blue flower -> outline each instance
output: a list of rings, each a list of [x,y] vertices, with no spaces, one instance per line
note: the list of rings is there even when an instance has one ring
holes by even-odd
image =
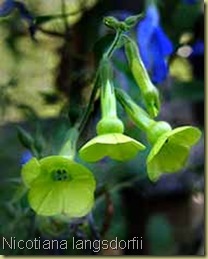
[[[10,14],[13,10],[15,7],[15,2],[12,0],[7,0],[3,2],[1,6],[0,4],[0,16],[6,16]]]
[[[198,40],[193,44],[192,49],[192,56],[204,55],[204,42],[202,40]]]
[[[151,3],[147,9],[145,18],[138,24],[137,29],[137,34],[138,44],[140,51],[141,57],[147,70],[150,72],[152,81],[156,84],[164,81],[167,76],[168,72],[168,67],[165,58],[173,52],[173,47],[171,42],[165,33],[160,25],[160,19],[158,11],[155,5]]]
[[[183,3],[188,4],[195,4],[199,1],[197,0],[183,0]]]
[[[16,1],[12,0],[5,0],[0,6],[0,17],[4,17],[10,14],[15,9],[17,9],[19,12],[22,19],[26,20],[29,25],[29,30],[32,37],[34,36],[36,28],[34,23],[34,19],[33,15],[29,12],[26,6],[21,2]]]
[[[23,152],[21,157],[20,160],[20,164],[23,165],[27,163],[33,156],[31,152],[28,150],[27,150]]]

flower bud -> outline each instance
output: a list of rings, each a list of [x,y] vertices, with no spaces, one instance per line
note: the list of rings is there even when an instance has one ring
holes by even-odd
[[[140,55],[138,48],[135,42],[130,38],[126,36],[125,37],[126,41],[125,42],[125,51],[130,68],[135,80],[137,83],[141,91],[147,110],[151,117],[156,117],[158,114],[160,107],[159,93],[157,89],[152,83],[141,58]]]
[[[115,30],[119,28],[119,22],[115,17],[109,16],[108,17],[104,17],[103,21],[105,25],[112,29],[116,29]]]
[[[143,16],[143,14],[138,14],[140,15],[135,15],[127,17],[124,22],[125,22],[126,27],[129,29],[133,28]]]

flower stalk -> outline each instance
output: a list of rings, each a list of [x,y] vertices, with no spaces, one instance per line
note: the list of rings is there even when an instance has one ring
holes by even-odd
[[[102,82],[101,91],[101,108],[102,118],[97,125],[97,131],[98,135],[102,134],[111,133],[123,133],[124,129],[123,123],[122,122],[117,116],[116,104],[116,100],[113,83],[112,82],[112,71],[109,60],[105,58],[103,58],[101,65],[100,74],[101,84]]]
[[[64,143],[61,148],[59,152],[59,155],[73,160],[75,156],[76,152],[76,146],[79,134],[77,127],[76,126],[74,127],[69,129],[66,134],[64,141]]]
[[[162,121],[157,122],[151,118],[150,117],[144,110],[133,101],[129,95],[122,90],[117,88],[116,89],[116,95],[120,103],[123,107],[132,120],[139,128],[147,133],[147,137],[150,143],[154,144],[161,135],[171,130],[171,126],[166,122]]]

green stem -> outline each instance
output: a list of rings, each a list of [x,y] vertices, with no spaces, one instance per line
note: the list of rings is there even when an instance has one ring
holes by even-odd
[[[96,74],[94,83],[93,88],[88,105],[84,114],[77,128],[78,128],[79,134],[81,134],[84,129],[87,122],[89,118],[89,116],[93,108],[93,106],[94,100],[98,90],[100,83],[99,75],[100,73],[100,65],[99,67]],[[111,58],[117,46],[122,34],[122,31],[118,30],[116,33],[116,35],[113,42],[112,43],[106,53],[103,54],[103,59],[104,57],[108,59]]]
[[[141,129],[145,131],[147,131],[151,126],[151,125],[155,124],[155,121],[152,119],[150,117],[144,110],[135,103],[127,93],[120,89],[117,88],[115,89],[116,95],[120,103],[123,107],[127,113],[137,126]]]
[[[114,90],[114,88],[110,81],[108,80],[106,84],[102,87],[101,94],[101,102],[102,116],[103,120],[105,118],[115,118],[117,117],[116,104],[116,100]]]
[[[79,133],[78,132],[76,125],[74,127],[69,129],[66,134],[65,138],[64,143],[60,150],[59,155],[72,159],[75,157],[76,150],[76,146],[78,138]]]
[[[101,106],[102,118],[113,118],[117,117],[116,108],[116,100],[115,95],[114,88],[112,84],[112,71],[109,59],[108,59],[104,57],[101,62],[100,67],[100,79],[102,83],[101,90]]]
[[[114,40],[110,46],[106,53],[104,53],[104,57],[108,58],[109,59],[112,57],[113,53],[117,47],[118,44],[121,37],[123,31],[119,29],[116,31],[116,34]]]
[[[97,71],[94,83],[93,90],[92,90],[89,102],[85,112],[80,122],[77,127],[80,135],[81,135],[81,134],[84,129],[87,122],[89,118],[89,116],[91,112],[93,109],[93,105],[99,86],[99,74]],[[99,72],[99,69],[98,70]]]
[[[171,130],[171,127],[167,122],[163,121],[155,121],[149,117],[149,115],[131,99],[130,96],[120,89],[116,89],[116,95],[119,101],[127,113],[136,125],[145,132],[150,143],[153,145],[161,135]]]

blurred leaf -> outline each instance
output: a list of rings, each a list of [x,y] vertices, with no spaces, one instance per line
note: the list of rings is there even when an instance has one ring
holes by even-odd
[[[126,231],[125,217],[124,208],[122,205],[122,199],[121,195],[119,191],[109,193],[110,197],[113,207],[113,209],[112,218],[110,218],[109,225],[107,230],[105,234],[105,239],[111,240],[117,237],[119,240],[127,238],[126,237]],[[106,210],[106,201],[105,196],[104,198],[97,202],[93,212],[96,224],[100,232],[102,230],[104,222]],[[101,218],[100,215],[104,215]]]
[[[28,149],[31,150],[31,148],[34,144],[34,140],[30,133],[26,131],[26,130],[19,126],[17,128],[18,137],[22,145]]]
[[[204,99],[204,82],[199,80],[195,80],[190,82],[186,82],[180,83],[182,82],[176,82],[173,86],[172,93],[172,98],[187,100],[194,102],[199,101],[203,101]]]
[[[200,6],[197,4],[193,5],[179,4],[178,7],[174,13],[173,18],[174,28],[177,28],[178,31],[184,30],[188,30],[192,29],[195,22],[200,12]]]
[[[25,185],[21,184],[16,188],[16,190],[13,196],[13,197],[10,202],[12,203],[16,203],[19,202],[26,193],[27,191],[27,187],[26,189]]]
[[[36,112],[33,108],[28,105],[24,104],[19,104],[15,105],[21,110],[27,119],[32,120],[37,120],[38,116]]]
[[[171,224],[170,224],[165,216],[158,214],[151,216],[148,222],[146,233],[147,238],[149,242],[150,250],[150,254],[153,255],[173,255],[174,249],[174,243],[173,230]]]

